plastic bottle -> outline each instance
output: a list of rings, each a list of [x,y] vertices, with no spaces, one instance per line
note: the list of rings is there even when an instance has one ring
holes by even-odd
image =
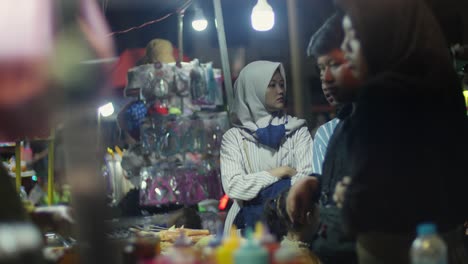
[[[21,160],[26,162],[28,163],[32,161],[33,159],[33,152],[30,146],[29,142],[27,143],[26,143],[24,147],[22,145],[21,150]]]
[[[410,254],[411,264],[448,264],[447,255],[447,247],[445,243],[442,239],[437,233],[435,224],[431,223],[424,223],[417,226],[417,237],[413,242],[410,250]]]
[[[216,251],[216,257],[217,263],[228,264],[233,264],[234,262],[234,252],[239,248],[240,244],[240,238],[237,233],[237,229],[232,227],[230,235],[224,242]]]
[[[207,246],[202,249],[202,257],[201,262],[207,264],[215,264],[217,263],[216,256],[216,252],[217,248],[221,245],[222,241],[222,235],[220,234],[212,238]]]
[[[169,253],[169,258],[171,263],[174,264],[192,264],[196,263],[197,259],[197,255],[195,251],[192,246],[192,242],[185,234],[185,232],[181,232],[179,237],[176,240],[173,247]]]
[[[235,259],[234,264],[265,264],[269,263],[269,258],[267,250],[260,246],[257,241],[254,240],[252,231],[248,229],[247,234],[248,240],[235,254]]]
[[[256,225],[255,230],[255,237],[259,240],[261,245],[268,251],[269,255],[269,263],[273,263],[274,259],[274,255],[276,251],[280,248],[280,244],[276,241],[275,237],[271,234],[267,227],[262,224],[262,223],[258,222]]]

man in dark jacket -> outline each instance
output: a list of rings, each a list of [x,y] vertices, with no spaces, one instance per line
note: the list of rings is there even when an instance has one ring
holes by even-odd
[[[341,105],[337,115],[339,120],[328,142],[328,147],[325,148],[325,157],[323,161],[322,174],[304,179],[292,186],[287,199],[287,210],[292,222],[300,224],[304,224],[306,212],[305,208],[311,208],[305,205],[313,202],[313,197],[319,194],[320,212],[320,225],[318,233],[311,244],[311,248],[325,264],[357,263],[354,239],[347,236],[342,228],[341,211],[336,205],[332,198],[336,184],[350,174],[351,166],[347,148],[349,144],[348,137],[350,126],[350,116],[354,108],[353,103],[356,99],[358,84],[357,80],[353,78],[348,68],[347,63],[340,48],[343,37],[341,24],[343,17],[338,14],[331,17],[312,37],[308,49],[308,54],[317,59],[321,73],[321,79],[325,88],[324,92],[328,92],[333,96],[333,100]]]

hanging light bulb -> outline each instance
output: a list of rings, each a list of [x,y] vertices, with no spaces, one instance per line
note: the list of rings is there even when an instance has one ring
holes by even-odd
[[[194,14],[194,18],[192,22],[192,27],[197,31],[202,31],[206,29],[208,24],[208,22],[204,16],[203,11],[199,8],[195,8]]]
[[[99,107],[98,112],[104,117],[106,117],[111,116],[114,112],[114,107],[112,103],[111,102]]]
[[[267,0],[258,0],[257,4],[254,7],[251,14],[251,20],[252,26],[255,30],[260,31],[267,31],[273,28],[275,21],[275,16],[272,7],[268,4]]]

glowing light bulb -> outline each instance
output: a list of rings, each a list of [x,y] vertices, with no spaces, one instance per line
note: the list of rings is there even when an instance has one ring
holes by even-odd
[[[112,103],[108,103],[98,108],[99,113],[104,117],[106,117],[111,116],[114,112],[114,107]]]
[[[258,0],[257,4],[256,4],[252,10],[251,19],[251,23],[253,28],[258,31],[267,31],[273,28],[275,21],[275,15],[272,8],[268,3],[267,0]]]
[[[192,22],[192,27],[197,31],[202,31],[206,29],[208,25],[208,22],[204,16],[203,12],[200,8],[196,8],[195,11],[194,18]]]

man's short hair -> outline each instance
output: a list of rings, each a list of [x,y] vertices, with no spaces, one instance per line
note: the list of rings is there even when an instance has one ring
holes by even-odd
[[[330,52],[335,49],[340,49],[342,41],[343,43],[344,34],[342,26],[342,22],[343,14],[339,13],[336,13],[330,17],[325,22],[312,36],[310,40],[309,44],[307,48],[307,55],[317,58],[326,54]]]

